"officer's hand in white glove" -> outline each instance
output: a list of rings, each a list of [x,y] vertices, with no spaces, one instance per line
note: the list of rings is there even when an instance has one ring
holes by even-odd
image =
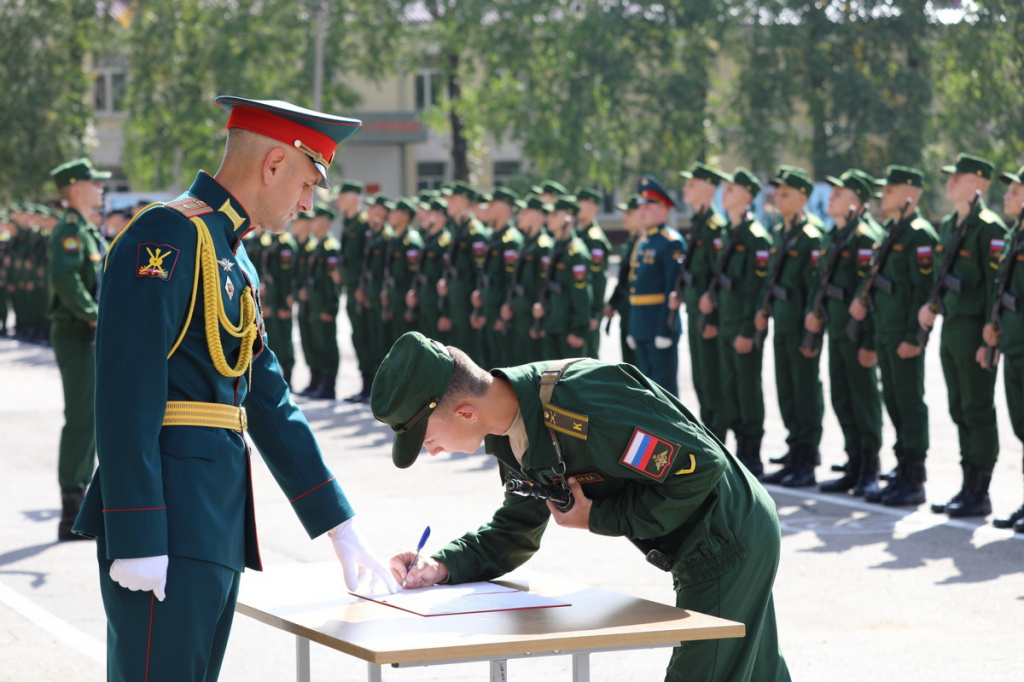
[[[168,564],[168,555],[137,558],[120,558],[114,560],[109,572],[110,578],[126,589],[134,591],[152,591],[156,598],[162,602],[165,598]]]
[[[626,340],[627,346],[632,350],[636,350],[636,342],[633,336],[627,334]]]
[[[333,529],[328,531],[335,553],[342,565],[346,584],[350,591],[365,594],[396,593],[399,588],[390,571],[376,560],[362,543],[353,525],[353,519],[349,519]]]
[[[668,349],[673,345],[673,341],[670,337],[656,336],[654,340],[654,344],[657,349]]]

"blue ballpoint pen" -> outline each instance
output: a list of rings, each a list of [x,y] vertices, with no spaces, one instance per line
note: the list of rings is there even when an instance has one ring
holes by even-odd
[[[408,571],[411,571],[416,564],[417,564],[419,555],[426,542],[429,537],[431,529],[427,525],[418,543],[415,554],[411,562],[407,568],[407,574],[406,579],[403,579],[402,587],[406,587],[406,582],[408,575]]]

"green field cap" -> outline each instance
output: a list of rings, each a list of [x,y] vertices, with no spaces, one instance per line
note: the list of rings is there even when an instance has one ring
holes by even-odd
[[[530,190],[536,194],[541,194],[546,193],[558,196],[568,194],[567,188],[559,182],[545,178],[540,185],[534,186]]]
[[[900,185],[908,185],[918,187],[923,187],[924,177],[923,172],[915,168],[898,165],[890,165],[887,168],[885,177],[874,181],[875,186]]]
[[[809,196],[813,188],[813,184],[804,168],[789,166],[780,166],[777,175],[769,181],[772,186],[788,186],[797,189],[803,194]]]
[[[339,193],[352,192],[360,194],[364,191],[364,184],[358,181],[345,179],[341,183],[338,190]]]
[[[630,194],[625,202],[617,204],[616,208],[620,211],[624,212],[628,210],[634,210],[638,208],[640,198],[638,194]]]
[[[389,425],[395,433],[392,451],[393,463],[400,468],[406,468],[416,460],[422,447],[429,418],[445,394],[453,372],[454,362],[447,348],[439,342],[428,338],[417,332],[408,332],[397,340],[381,363],[373,381],[370,404],[373,415],[378,420]]]
[[[554,204],[553,211],[564,210],[574,215],[578,215],[580,209],[579,205],[576,201],[576,197],[572,195],[564,195],[559,197],[558,197]]]
[[[577,189],[576,196],[578,201],[588,200],[598,204],[603,200],[603,196],[597,189],[582,187]]]
[[[60,165],[50,171],[50,175],[53,179],[58,189],[71,185],[83,180],[103,180],[111,177],[111,172],[96,170],[93,166],[91,160],[85,156]]]
[[[497,201],[501,201],[513,206],[517,204],[519,197],[514,191],[509,188],[500,185],[499,187],[495,188],[492,194],[492,200]]]
[[[726,176],[727,181],[744,187],[753,197],[759,193],[762,187],[762,184],[758,177],[748,170],[742,167],[738,167],[734,171],[731,176]]]
[[[417,209],[415,202],[413,200],[406,198],[400,198],[395,203],[395,210],[404,210],[412,217],[416,217]]]
[[[869,175],[864,172],[857,169],[849,169],[838,177],[830,176],[826,176],[826,181],[833,186],[843,187],[853,190],[862,203],[868,201],[873,195],[873,187],[874,179]]]
[[[725,173],[716,168],[707,165],[700,162],[696,162],[692,169],[680,171],[679,174],[682,178],[687,179],[693,178],[706,181],[716,186],[728,178]]]
[[[958,155],[954,165],[946,165],[941,168],[943,173],[952,174],[969,174],[978,176],[987,179],[991,179],[994,169],[993,164],[981,157],[964,153]]]
[[[466,197],[471,201],[475,201],[478,193],[469,185],[462,181],[456,181],[452,183],[451,192],[454,195],[461,195]]]
[[[330,205],[324,202],[316,202],[313,211],[316,216],[326,216],[333,220],[337,215],[337,210]]]
[[[550,213],[552,206],[542,200],[538,196],[531,194],[526,198],[526,208],[536,210],[545,213]]]
[[[1024,184],[1024,165],[1014,173],[1008,172],[1001,173],[999,177],[1003,182],[1008,183],[1015,182],[1019,184]]]
[[[448,205],[447,201],[444,197],[438,196],[431,199],[429,203],[429,210],[443,213],[447,212]]]

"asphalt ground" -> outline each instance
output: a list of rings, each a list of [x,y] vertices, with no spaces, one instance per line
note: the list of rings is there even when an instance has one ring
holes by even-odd
[[[957,680],[1018,681],[1024,679],[1024,661],[1016,648],[1024,618],[1024,538],[992,527],[989,519],[951,520],[927,508],[887,508],[847,496],[769,486],[783,524],[782,557],[774,592],[781,643],[795,680]],[[105,627],[93,542],[56,543],[59,504],[55,465],[64,404],[52,350],[0,338],[0,682],[66,680],[92,682],[104,679]],[[424,457],[408,470],[397,470],[390,462],[390,429],[374,421],[366,406],[297,399],[319,437],[328,460],[356,508],[360,533],[383,557],[415,544],[426,523],[433,528],[426,552],[487,520],[502,498],[494,461],[482,452]],[[670,578],[649,565],[628,542],[552,526],[529,567],[651,600],[674,604]],[[254,489],[264,565],[335,560],[327,538],[310,541],[260,458],[254,455]],[[294,680],[295,637],[240,615],[236,619],[221,678],[228,682]],[[936,334],[927,352],[927,390],[931,427],[927,490],[929,502],[948,500],[961,484],[956,430],[948,416]],[[1021,445],[1010,429],[1000,375],[996,396],[1002,452],[991,486],[995,515],[1006,515],[1022,503]],[[669,649],[593,655],[591,677],[596,681],[661,680]],[[366,680],[365,663],[314,643],[311,647],[312,680]],[[487,680],[485,663],[384,670],[384,680]],[[509,679],[563,680],[571,677],[571,660],[565,656],[510,661]],[[765,361],[766,425],[764,459],[783,450],[785,435],[775,397],[770,347]],[[819,480],[832,476],[827,466],[844,461],[840,429],[827,409]],[[339,396],[358,389],[346,319],[339,318],[343,359]],[[680,350],[682,401],[696,408],[685,347]],[[886,420],[882,468],[892,468],[892,428]],[[605,360],[619,360],[616,327],[600,353]],[[309,378],[300,359],[293,384],[303,388]]]

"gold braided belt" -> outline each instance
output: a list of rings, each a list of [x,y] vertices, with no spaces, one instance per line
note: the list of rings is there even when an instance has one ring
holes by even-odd
[[[217,428],[224,428],[243,433],[247,428],[246,408],[213,403],[186,401],[168,401],[163,423],[164,426],[199,426]]]

